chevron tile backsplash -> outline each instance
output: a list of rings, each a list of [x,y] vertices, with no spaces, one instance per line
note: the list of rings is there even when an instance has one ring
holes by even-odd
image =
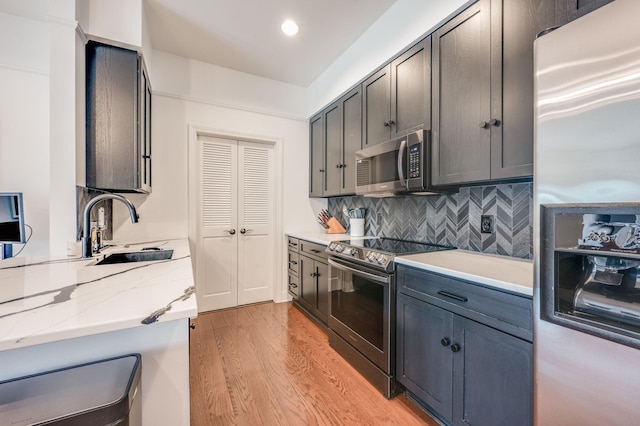
[[[365,231],[366,236],[379,236],[455,246],[462,249],[527,259],[532,258],[533,248],[533,191],[532,182],[526,183],[506,184],[478,187],[463,187],[457,194],[424,196],[405,196],[386,198],[371,198],[358,196],[330,198],[328,204],[329,212],[341,221],[348,230],[348,219],[343,216],[342,211],[343,207],[349,208],[362,207],[366,208]],[[493,215],[495,219],[495,231],[491,234],[480,234],[480,215]]]

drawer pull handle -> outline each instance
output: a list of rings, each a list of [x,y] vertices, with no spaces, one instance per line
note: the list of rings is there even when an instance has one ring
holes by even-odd
[[[461,346],[457,343],[453,343],[455,344],[451,345],[451,351],[455,353],[460,351],[461,350]]]
[[[450,339],[446,337],[445,337],[441,339],[441,345],[446,347],[447,346],[451,343]]]
[[[290,287],[295,288],[299,287],[298,286],[297,284],[291,283],[290,282]]]
[[[462,302],[467,302],[467,297],[457,295],[446,291],[441,290],[436,293],[442,296],[456,300]]]
[[[321,250],[313,249],[310,250],[310,251],[316,254],[321,252]]]
[[[292,260],[288,262],[288,263],[292,265],[296,265],[299,263],[297,262]]]

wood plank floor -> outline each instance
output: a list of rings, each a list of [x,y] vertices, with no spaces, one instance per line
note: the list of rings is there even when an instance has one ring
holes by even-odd
[[[437,426],[436,422],[418,408],[403,395],[387,400],[329,346],[327,337],[323,330],[290,303],[264,303],[198,315],[195,329],[191,331],[190,350],[191,393],[191,426],[228,425],[421,425]]]

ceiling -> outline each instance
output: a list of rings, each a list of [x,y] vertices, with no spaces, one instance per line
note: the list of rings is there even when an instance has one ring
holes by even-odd
[[[397,0],[144,0],[151,40],[154,49],[255,75],[300,86],[307,87],[325,70]],[[296,36],[288,37],[281,32],[280,27],[285,19],[294,19],[301,28]]]

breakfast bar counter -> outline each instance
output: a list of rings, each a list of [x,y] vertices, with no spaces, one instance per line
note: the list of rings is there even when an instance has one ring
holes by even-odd
[[[105,253],[147,249],[174,250],[171,259],[139,262],[96,265],[102,254],[88,260],[77,257],[57,258],[13,258],[0,262],[0,366],[0,381],[130,353],[140,353],[142,357],[142,404],[144,424],[189,425],[189,319],[198,315],[189,246],[187,239],[148,242],[109,249]]]

